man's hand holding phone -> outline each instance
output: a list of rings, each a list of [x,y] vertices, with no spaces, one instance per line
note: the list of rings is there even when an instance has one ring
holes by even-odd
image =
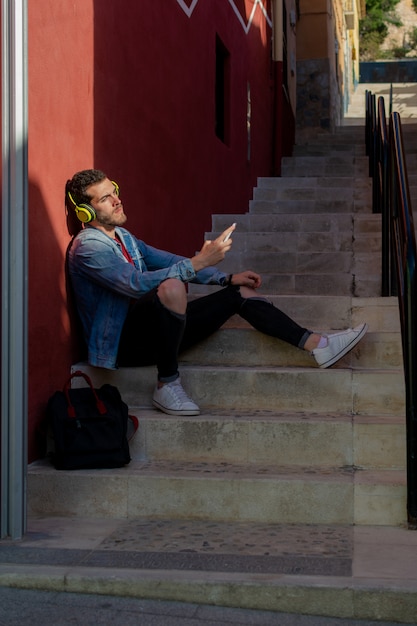
[[[210,240],[206,240],[200,252],[190,259],[196,272],[206,267],[215,265],[223,260],[226,254],[230,249],[232,245],[232,241],[230,238],[236,227],[236,222],[223,231],[223,233],[213,241]]]

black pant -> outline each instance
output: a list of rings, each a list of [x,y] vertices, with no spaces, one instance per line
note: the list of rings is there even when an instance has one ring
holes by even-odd
[[[178,370],[178,354],[217,331],[233,314],[238,314],[258,330],[269,335],[283,340],[295,346],[302,347],[311,332],[300,326],[280,310],[265,299],[256,297],[245,299],[240,295],[239,286],[230,286],[203,297],[190,301],[187,306],[186,315],[179,315],[168,310],[159,300],[156,288],[132,304],[122,331],[118,354],[118,365],[123,366],[136,366],[157,364],[159,380],[168,381],[176,378]]]

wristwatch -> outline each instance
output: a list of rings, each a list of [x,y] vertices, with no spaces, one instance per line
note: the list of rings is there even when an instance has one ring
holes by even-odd
[[[232,280],[233,274],[231,274],[221,279],[220,283],[222,287],[230,286],[232,284]]]

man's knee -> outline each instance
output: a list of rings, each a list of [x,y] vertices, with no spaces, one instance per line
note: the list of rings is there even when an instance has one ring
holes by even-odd
[[[185,285],[183,282],[177,279],[167,279],[158,286],[157,293],[159,299],[166,308],[178,313],[185,313],[187,302],[187,295]]]
[[[245,300],[248,299],[252,299],[261,300],[269,302],[268,298],[259,294],[256,290],[249,287],[244,286],[240,286],[239,289],[240,294]]]

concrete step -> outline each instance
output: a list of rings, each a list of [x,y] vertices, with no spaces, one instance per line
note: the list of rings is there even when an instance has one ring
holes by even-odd
[[[378,283],[372,288],[365,288],[360,294],[357,288],[354,275],[350,272],[342,274],[331,273],[330,268],[328,273],[319,272],[311,273],[307,272],[301,273],[272,273],[262,272],[262,288],[264,293],[294,295],[309,293],[312,295],[321,295],[323,294],[337,296],[353,295],[368,296],[378,296],[380,293],[380,276],[377,277]],[[221,267],[227,273],[234,273],[252,268],[245,266],[238,267],[230,262],[226,260]]]
[[[318,140],[317,138],[305,144],[296,144],[293,149],[292,157],[325,157],[329,158],[350,157],[366,157],[365,137],[361,144],[357,143],[345,144],[345,137],[341,137],[336,141],[335,136],[331,134],[330,138]],[[408,129],[403,135],[403,141],[406,157],[417,154],[417,133]]]
[[[333,176],[340,177],[344,176],[358,178],[362,177],[369,178],[369,160],[367,156],[353,156],[349,157],[345,156],[295,156],[282,158],[281,169],[281,177],[302,176],[318,176],[322,175],[326,177]],[[417,164],[417,154],[406,152],[405,158],[407,170],[414,171]]]
[[[382,283],[380,273],[375,274],[366,274],[359,276],[354,276],[352,288],[352,292],[358,297],[366,297],[373,296],[378,297],[381,293],[382,287]]]
[[[376,470],[405,470],[405,417],[293,413],[265,411],[212,411],[197,417],[176,417],[159,414],[156,410],[131,407],[131,412],[137,415],[140,421],[140,430],[130,443],[131,458],[135,461],[171,461],[176,462],[245,464],[249,467],[254,464],[273,466],[283,466],[335,467],[353,466],[359,469]]]
[[[352,199],[348,200],[340,199],[328,199],[323,197],[313,198],[311,199],[281,199],[272,201],[262,200],[253,200],[249,202],[249,209],[251,213],[256,213],[271,214],[278,213],[289,214],[300,213],[304,214],[317,213],[328,213],[333,214],[341,212],[351,214],[354,209],[354,204]],[[300,194],[293,194],[299,196]]]
[[[291,212],[292,203],[299,202],[307,202],[306,207],[310,213],[312,203],[323,204],[323,212],[331,212],[331,202],[336,207],[345,203],[350,206],[352,211],[357,211],[359,207],[371,207],[372,191],[371,179],[365,178],[356,179],[348,177],[321,178],[304,176],[305,177],[293,176],[295,177],[267,178],[258,179],[258,186],[253,189],[253,201],[250,205],[250,211],[253,202],[254,206],[259,202],[278,202],[283,203],[288,202],[289,212]],[[340,212],[339,208],[335,208],[334,213]]]
[[[304,145],[300,144],[294,145],[292,153],[292,156],[319,156],[335,157],[344,155],[365,156],[366,152],[364,143],[363,145],[354,143],[347,144],[342,141],[334,143],[331,137],[326,144],[323,139],[321,143],[315,140]]]
[[[270,523],[305,523],[307,517],[310,524],[352,524],[399,525],[405,523],[405,472],[401,470],[357,470],[353,467],[317,468],[306,467],[255,465],[219,463],[193,463],[164,461],[152,462],[133,462],[127,467],[109,470],[56,471],[47,461],[37,461],[30,466],[28,478],[28,514],[32,516],[58,515],[103,518],[187,519],[221,521]]]
[[[381,237],[365,235],[359,238],[353,244],[344,238],[344,242],[338,237],[326,236],[310,237],[304,238],[305,251],[298,251],[294,248],[278,251],[251,251],[239,250],[239,246],[233,247],[222,264],[222,270],[227,273],[235,273],[250,268],[256,268],[257,272],[264,276],[267,274],[279,276],[291,274],[308,275],[316,274],[331,275],[335,273],[360,275],[362,267],[365,263],[364,273],[368,274],[381,274]],[[320,247],[320,242],[324,243],[321,252],[314,250]],[[325,244],[329,245],[330,251],[326,251]],[[289,240],[298,238],[289,236]]]
[[[327,252],[338,253],[352,250],[352,233],[351,229],[344,231],[338,229],[336,224],[334,230],[323,232],[294,231],[290,230],[278,232],[234,232],[233,237],[233,245],[226,258],[235,254],[243,255],[252,254],[277,254],[290,253],[294,255],[308,253],[320,253]],[[222,230],[206,234],[206,238],[215,238],[221,234]],[[291,228],[289,221],[284,223],[284,227]],[[246,260],[246,255],[242,262]]]
[[[321,133],[309,139],[308,142],[298,143],[294,146],[293,154],[296,156],[302,154],[304,149],[304,154],[331,156],[339,156],[345,153],[349,153],[360,156],[365,156],[365,124],[361,127],[351,127],[351,132],[348,131],[348,127],[339,127],[335,133]],[[406,154],[415,154],[417,142],[417,131],[413,125],[406,125],[403,129],[403,141]]]
[[[355,233],[355,237],[352,246],[355,255],[362,253],[372,253],[373,257],[377,253],[376,257],[379,261],[381,260],[382,240],[382,234],[379,232],[375,233],[369,232],[364,233]],[[380,270],[380,263],[378,266],[378,273]]]
[[[332,176],[341,177],[345,176],[358,178],[363,177],[368,177],[369,166],[368,165],[368,157],[364,156],[346,157],[324,157],[311,156],[309,157],[286,157],[282,159],[281,168],[281,173],[282,177],[288,177],[295,176],[300,177],[304,176],[311,177],[317,177],[322,176],[327,177]]]
[[[183,385],[200,407],[203,413],[213,410],[262,410],[323,413],[404,416],[404,387],[403,372],[399,369],[354,370],[335,367],[327,370],[317,368],[312,357],[312,367],[295,367],[291,368],[232,366],[207,366],[182,364],[180,368]],[[150,407],[152,394],[156,379],[155,367],[125,368],[114,371],[92,368],[82,362],[73,366],[72,370],[80,369],[88,373],[97,388],[106,382],[117,386],[126,403],[130,406]]]
[[[317,186],[312,182],[318,180],[315,178],[305,178],[305,181],[311,183],[302,185],[295,184],[291,184],[292,179],[280,178],[281,184],[279,185],[259,186],[254,188],[253,195],[254,201],[269,201],[271,202],[279,200],[323,200],[324,194],[326,202],[333,201],[341,201],[352,202],[354,197],[355,190],[351,187],[345,186]],[[300,180],[297,176],[296,181]],[[367,188],[368,193],[371,192]]]
[[[365,128],[364,124],[358,124],[348,126],[350,127],[342,126],[337,127],[333,133],[323,132],[319,132],[313,139],[314,143],[327,143],[331,142],[332,145],[340,143],[343,144],[363,145],[365,141]],[[363,104],[366,102],[363,99]]]
[[[349,214],[343,213],[310,213],[307,220],[303,214],[281,214],[277,213],[265,214],[247,213],[245,214],[215,214],[212,218],[212,233],[207,233],[207,237],[219,233],[236,221],[237,226],[233,236],[233,241],[243,233],[249,233],[259,237],[271,234],[271,241],[275,236],[280,243],[280,233],[293,233],[297,234],[306,233],[341,233],[345,236],[347,232],[352,233],[353,216]]]
[[[296,412],[213,410],[196,417],[168,416],[150,408],[129,407],[130,414],[137,416],[140,424],[138,432],[129,443],[132,462],[165,462],[217,464],[278,467],[285,466],[297,468],[310,466],[312,473],[317,468],[354,467],[359,470],[405,470],[406,425],[404,417],[373,415],[369,416]],[[46,457],[50,457],[53,452],[53,440],[50,440]]]
[[[331,258],[331,255],[307,255],[292,255],[287,259],[282,255],[250,255],[246,256],[232,255],[223,263],[222,268],[227,274],[240,272],[255,267],[262,274],[262,289],[268,293],[301,294],[308,292],[314,295],[326,294],[336,296],[342,296],[349,294],[362,297],[371,296],[377,296],[381,294],[381,262],[379,253],[359,253],[353,257],[352,253],[338,254],[336,258]],[[329,261],[326,267],[326,257]],[[352,259],[349,263],[349,254]]]
[[[364,321],[368,323],[370,333],[379,332],[400,333],[400,326],[398,301],[396,297],[358,298],[345,295],[337,298],[325,295],[267,295],[268,299],[303,326],[315,329],[334,331],[349,327],[353,327]],[[190,299],[215,291],[218,287],[204,285],[189,284]],[[233,327],[246,327],[245,322],[237,317],[233,317]],[[225,327],[230,326],[227,322]]]
[[[381,293],[381,278],[379,268],[376,274],[365,273],[357,276],[350,271],[343,274],[321,273],[306,273],[301,274],[291,273],[262,273],[262,287],[263,293],[273,294],[298,295],[309,293],[313,296],[319,296],[325,294],[340,297],[348,295],[360,297],[378,297]],[[222,269],[227,273],[234,273],[250,269],[247,265],[239,267],[226,260],[222,265]],[[373,257],[372,264],[375,268],[379,267],[378,260]]]
[[[245,244],[244,249],[256,249],[263,245],[267,246],[268,251],[272,246],[276,249],[285,249],[288,232],[292,238],[287,245],[294,251],[294,245],[299,245],[299,250],[304,251],[305,243],[322,236],[329,238],[330,235],[341,238],[346,242],[346,237],[351,239],[358,234],[381,234],[381,215],[367,211],[363,213],[355,212],[353,214],[325,212],[311,213],[307,215],[295,213],[276,212],[261,214],[252,213],[242,214],[215,214],[212,218],[212,231],[206,233],[206,238],[213,238],[218,236],[222,231],[233,223],[236,223],[236,229],[233,234],[233,242],[241,246]],[[306,240],[306,233],[311,239]],[[326,239],[322,243],[326,245]],[[297,235],[300,239],[296,239]]]
[[[365,146],[365,123],[361,126],[350,126],[352,132],[347,132],[347,127],[343,126],[338,127],[332,132],[323,132],[303,134],[304,133],[296,133],[296,137],[295,146],[306,146],[311,145],[315,146],[326,145],[332,147],[346,146],[347,148],[352,150],[359,149],[359,150]]]
[[[366,189],[371,190],[372,186],[372,181],[370,177],[339,176],[303,176],[286,178],[281,176],[261,176],[257,178],[257,185],[255,189],[267,188],[274,189],[286,188],[287,186],[301,188],[305,187],[310,188],[321,188],[326,191],[330,188],[352,188],[353,185],[358,189]],[[355,189],[352,189],[353,193],[355,193]]]
[[[325,251],[321,252],[310,250],[303,252],[296,249],[277,251],[240,251],[233,247],[222,264],[222,270],[227,273],[232,272],[236,273],[239,269],[256,268],[257,273],[278,275],[289,274],[337,274],[352,273],[353,255],[351,249],[343,250],[337,249],[337,244],[332,237],[322,238],[318,237],[313,245],[319,247],[319,241],[330,243],[332,248],[329,252]],[[312,238],[309,238],[310,243]]]
[[[358,213],[354,215],[354,233],[355,241],[361,236],[373,235],[373,237],[377,237],[381,240],[382,226],[382,217],[380,213],[362,214]]]
[[[397,298],[361,298],[321,296],[298,296],[268,296],[269,300],[304,327],[320,332],[334,332],[343,328],[354,327],[364,321],[368,323],[369,330],[358,348],[343,359],[341,366],[385,369],[402,368],[402,348],[400,330],[399,311]],[[252,329],[248,323],[238,316],[233,316],[219,331],[200,344],[181,354],[181,362],[189,364],[205,363],[212,365],[238,365],[245,363],[250,366],[267,366],[284,367],[289,365],[297,367],[311,367],[311,359],[310,355],[284,342],[267,336]],[[213,287],[192,285],[192,298],[214,291]]]
[[[306,351],[300,350],[284,342],[257,332],[238,318],[232,320],[214,335],[192,348],[181,354],[181,363],[189,365],[195,365],[202,363],[212,366],[237,366],[243,363],[251,367],[296,367],[307,368],[312,366],[311,356]],[[402,368],[402,350],[400,333],[378,332],[368,332],[356,351],[349,353],[337,367],[341,367],[389,369]]]
[[[368,249],[368,251],[361,251],[367,242],[371,246],[374,240],[373,238],[365,238],[365,241],[361,240],[358,247],[355,252],[352,264],[352,269],[356,276],[372,274],[380,274],[381,270],[381,264],[380,243],[376,239],[375,244],[376,250]]]

